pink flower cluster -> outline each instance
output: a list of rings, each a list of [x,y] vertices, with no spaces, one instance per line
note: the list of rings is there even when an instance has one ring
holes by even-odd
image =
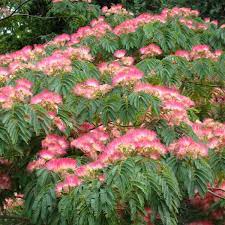
[[[45,58],[38,62],[36,66],[37,70],[39,70],[43,72],[48,75],[52,76],[63,73],[68,73],[72,71],[71,61],[69,58],[62,54],[60,54],[56,52],[57,53],[53,53],[52,55]]]
[[[49,91],[46,89],[31,98],[31,104],[38,104],[40,105],[48,111],[48,115],[53,121],[53,122],[58,129],[63,132],[66,130],[66,126],[64,122],[62,121],[60,117],[57,116],[58,107],[62,102],[62,97],[58,94],[54,92]]]
[[[157,97],[162,101],[162,105],[161,116],[163,118],[167,121],[169,125],[178,125],[182,122],[186,122],[186,123],[190,124],[190,121],[188,117],[187,111],[190,107],[194,106],[194,102],[190,99],[187,97],[182,95],[176,90],[170,88],[159,86],[154,86],[150,84],[146,83],[140,83],[140,82],[135,85],[134,90],[136,92],[144,92]]]
[[[192,47],[191,55],[192,59],[206,58],[213,59],[211,60],[217,61],[218,59],[221,55],[223,53],[222,50],[216,50],[215,52],[211,52],[209,46],[205,45],[197,45]]]
[[[191,60],[191,56],[189,51],[185,50],[178,50],[173,54],[176,56],[182,57],[189,61]]]
[[[82,126],[85,126],[88,133],[82,134],[71,142],[72,147],[79,149],[93,161],[84,165],[78,166],[76,160],[71,158],[56,158],[65,154],[65,150],[68,148],[68,144],[65,138],[55,135],[49,135],[42,142],[43,151],[42,149],[38,154],[40,158],[28,165],[28,169],[31,171],[38,168],[44,168],[59,173],[62,178],[61,182],[56,185],[56,192],[58,196],[62,194],[62,192],[67,192],[76,187],[82,184],[84,177],[98,178],[102,183],[104,180],[104,174],[102,174],[102,169],[119,160],[123,160],[130,156],[137,155],[141,155],[157,161],[162,156],[170,152],[172,153],[181,159],[188,156],[194,159],[201,157],[206,157],[208,154],[208,150],[207,146],[199,142],[196,142],[189,137],[183,137],[174,142],[167,148],[163,145],[157,137],[157,134],[153,131],[142,128],[136,129],[129,129],[124,135],[120,136],[120,132],[109,144],[110,136],[102,126],[94,129],[88,124],[86,123]],[[177,91],[171,92],[176,95]],[[190,104],[192,103],[186,100]]]
[[[114,57],[118,58],[117,59],[111,62],[103,62],[98,65],[98,68],[101,74],[107,74],[111,76],[113,76],[117,73],[128,68],[128,67],[133,65],[134,63],[134,58],[130,56],[124,56],[126,55],[126,51],[124,50],[118,50],[114,52]]]
[[[145,74],[134,66],[129,66],[131,67],[127,67],[121,70],[116,73],[115,74],[112,79],[112,84],[115,86],[121,84],[126,85],[134,83],[141,79],[144,75]]]
[[[138,154],[155,160],[160,158],[160,157],[168,152],[166,148],[157,137],[155,132],[145,129],[134,129],[128,130],[126,134],[122,136],[119,136],[108,144],[107,143],[110,137],[108,133],[106,133],[104,128],[101,126],[86,133],[82,135],[71,142],[71,146],[79,149],[89,156],[93,161],[78,167],[75,159],[69,158],[56,158],[65,154],[65,151],[68,147],[66,140],[62,137],[55,135],[48,135],[42,142],[42,147],[46,150],[41,150],[38,154],[40,158],[30,163],[29,162],[27,169],[30,171],[41,168],[45,168],[48,170],[56,172],[62,177],[63,181],[57,184],[56,189],[57,196],[63,192],[67,192],[72,188],[78,186],[83,183],[83,178],[86,177],[98,178],[102,182],[105,180],[104,175],[101,171],[102,169],[119,160],[122,160],[129,156]]]
[[[216,20],[212,20],[209,18],[204,18],[204,20],[206,23],[210,23],[215,25],[218,26],[218,21]]]
[[[98,177],[100,181],[104,181],[104,175],[100,175],[100,177],[98,176],[101,169],[102,169],[108,166],[107,164],[98,159],[85,165],[83,165],[77,168],[76,173],[77,176],[81,178],[87,177],[91,177],[94,178]]]
[[[24,196],[25,195],[21,194],[14,193],[13,197],[6,198],[4,201],[3,207],[7,212],[11,212],[12,210],[21,206],[23,206],[24,202]]]
[[[165,9],[159,14],[151,15],[153,14],[146,13],[142,14],[135,18],[128,20],[125,21],[114,28],[113,32],[118,35],[122,35],[120,34],[135,32],[139,26],[141,26],[148,23],[153,23],[157,21],[163,23],[165,23],[166,22],[168,18],[173,17],[177,17],[177,16],[181,17],[198,16],[199,14],[199,12],[195,10],[191,10],[190,8],[182,8],[174,7],[173,9],[169,10],[170,9]]]
[[[70,189],[78,186],[82,184],[82,180],[80,180],[78,176],[74,175],[67,175],[64,180],[63,182],[60,182],[57,184],[55,189],[57,196],[60,196],[62,192],[65,192],[66,193],[70,191]]]
[[[175,53],[176,56],[184,57],[185,58],[190,61],[191,61],[202,58],[208,58],[214,61],[217,61],[222,54],[223,52],[222,50],[218,50],[214,51],[215,52],[210,51],[210,47],[207,45],[195,45],[197,46],[193,46],[191,51],[181,50],[177,50]]]
[[[97,173],[96,173],[99,169],[103,169],[105,166],[105,165],[97,160],[95,161],[79,167],[77,167],[73,174],[68,174],[64,172],[63,177],[63,181],[57,184],[55,189],[57,196],[59,196],[63,193],[67,193],[68,192],[73,188],[81,185],[84,177],[94,178],[98,177],[100,181],[104,181],[104,175],[97,175]]]
[[[0,67],[0,83],[4,83],[7,79],[8,81],[8,78],[10,74],[8,69],[4,67]]]
[[[132,15],[134,14],[128,11],[124,8],[123,7],[121,4],[116,4],[118,5],[114,5],[109,8],[106,6],[105,5],[102,9],[102,12],[106,17],[114,14],[117,15]]]
[[[166,148],[160,141],[156,136],[156,133],[152,131],[145,129],[139,128],[141,129],[133,129],[129,130],[126,134],[120,137],[116,138],[110,143],[107,146],[105,151],[102,156],[99,157],[101,158],[106,155],[105,161],[110,160],[110,156],[114,156],[113,155],[117,156],[121,155],[121,159],[130,155],[137,154],[154,159],[159,159],[161,155],[165,155],[167,153],[167,149]]]
[[[146,223],[146,225],[155,225],[151,222],[152,210],[151,208],[145,208],[145,214],[147,215],[144,216],[144,220]]]
[[[68,149],[69,145],[65,138],[58,135],[52,134],[50,134],[46,136],[46,137],[42,142],[42,148],[45,149],[40,152],[39,151],[39,156],[47,160],[57,156],[65,155],[66,153],[66,149]],[[48,153],[50,154],[50,158],[48,157]],[[54,157],[51,157],[51,153],[52,155]]]
[[[209,26],[208,24],[204,23],[197,22],[191,19],[184,18],[180,18],[179,21],[182,24],[188,27],[190,29],[199,31],[198,30],[202,31],[200,30],[207,30]]]
[[[109,135],[105,132],[103,127],[99,127],[97,128],[92,130],[86,134],[83,135],[77,138],[71,142],[71,146],[75,148],[80,149],[86,155],[92,159],[97,159],[98,154],[99,152],[103,152],[105,149],[105,145],[104,145],[109,138]]]
[[[44,166],[46,162],[46,160],[42,158],[38,158],[40,159],[34,160],[28,163],[27,167],[27,171],[32,172],[35,170],[40,169],[42,169]]]
[[[0,106],[7,109],[11,108],[14,103],[17,102],[25,102],[28,98],[28,97],[32,96],[31,87],[32,89],[32,83],[26,79],[18,79],[20,80],[16,80],[16,85],[14,86],[5,86],[1,88],[0,89]]]
[[[139,154],[154,159],[158,159],[162,155],[166,154],[167,152],[166,148],[164,147],[156,137],[156,133],[152,131],[144,129],[134,129],[129,131],[124,135],[115,139],[110,143],[106,146],[96,151],[102,151],[102,153],[95,158],[95,161],[89,163],[76,168],[76,169],[73,175],[66,175],[64,181],[59,183],[56,187],[56,192],[59,196],[62,191],[67,192],[70,187],[75,187],[81,185],[83,177],[98,177],[100,181],[104,181],[104,175],[99,175],[98,171],[106,167],[110,164],[123,159],[130,155],[135,154]],[[101,130],[100,134],[98,128],[91,131],[87,134],[80,137],[72,141],[71,145],[77,148],[79,148],[86,153],[86,151],[90,152],[96,147],[92,144],[92,140],[99,144],[103,146],[108,139],[108,134]]]
[[[46,162],[45,167],[46,169],[56,172],[60,172],[65,170],[65,171],[69,170],[70,171],[75,171],[75,170],[77,167],[77,163],[75,159],[69,158],[55,158],[57,159],[52,159]]]
[[[214,149],[219,149],[225,147],[225,124],[215,121],[212,119],[205,119],[203,122],[197,121],[191,125],[193,130],[202,141],[206,142],[208,147]]]
[[[0,190],[7,190],[11,189],[11,188],[12,183],[11,185],[11,179],[10,178],[7,174],[1,173],[0,174]]]
[[[148,46],[142,47],[140,50],[141,55],[142,53],[142,58],[157,56],[162,54],[163,53],[160,47],[157,45],[153,43],[154,44],[149,44]]]
[[[75,159],[69,158],[53,158],[43,164],[42,164],[41,168],[45,168],[52,171],[59,173],[62,177],[63,181],[57,184],[56,189],[55,189],[58,196],[60,196],[62,192],[68,192],[72,188],[78,186],[82,184],[82,178],[86,176],[96,176],[96,171],[105,167],[106,165],[102,162],[98,160],[94,161],[82,166],[78,167]],[[104,131],[103,127],[99,127],[87,133],[72,141],[71,146],[81,149],[84,153],[93,158],[97,159],[97,155],[93,157],[97,151],[104,151],[104,145],[110,136]],[[99,180],[104,180],[104,176],[103,175],[99,176]],[[51,143],[46,145],[52,148]],[[46,139],[43,143],[45,146]],[[100,148],[97,148],[99,144]],[[53,150],[55,147],[53,145]]]
[[[116,26],[113,30],[113,32],[117,35],[119,35],[127,33],[131,33],[136,31],[138,27],[151,22],[152,23],[156,22],[157,21],[164,23],[166,22],[167,16],[167,15],[162,13],[158,15],[153,15],[146,13],[144,13],[135,18],[127,20]]]
[[[16,61],[11,62],[8,66],[9,72],[11,76],[12,77],[21,72],[24,70],[34,70],[35,68],[35,67],[30,61],[26,62]]]
[[[194,106],[194,102],[189,98],[180,94],[176,89],[174,89],[163,86],[152,85],[147,83],[143,83],[139,82],[140,83],[137,83],[134,89],[135,92],[145,92],[155,96],[159,98],[163,101],[167,101],[165,102],[172,101],[176,101],[181,104],[183,104],[183,107],[186,108],[186,109],[191,107]]]
[[[98,38],[99,38],[105,35],[107,31],[111,31],[112,29],[110,25],[106,22],[104,21],[104,17],[100,17],[97,19],[95,19],[90,22],[90,24],[91,26],[80,27],[77,31],[77,32],[71,35],[71,39],[69,43],[68,44],[69,46],[80,43],[80,41],[84,38],[85,38],[89,36],[94,36]]]
[[[198,142],[195,142],[192,138],[188,137],[183,137],[172,143],[169,147],[169,151],[173,153],[177,157],[182,159],[183,158],[187,156],[192,158],[195,159],[199,157],[207,157],[208,153],[208,147],[202,143]]]
[[[98,68],[101,74],[108,74],[112,76],[114,74],[119,71],[123,69],[125,67],[122,67],[120,63],[118,61],[114,61],[110,63],[106,62],[103,62],[98,65]]]
[[[26,46],[24,47],[20,50],[10,53],[4,54],[6,55],[1,55],[0,59],[0,63],[2,61],[1,65],[2,64],[9,64],[10,62],[17,61],[23,61],[25,62],[29,60],[31,56],[32,51],[32,47],[30,46]]]
[[[66,139],[65,138],[55,134],[50,134],[46,136],[46,137],[42,142],[42,151],[41,149],[38,153],[39,158],[29,163],[27,167],[28,171],[32,171],[36,169],[43,168],[46,162],[46,161],[54,159],[60,156],[62,156],[66,154],[66,151],[69,147],[69,145]]]
[[[122,58],[126,55],[126,50],[120,49],[122,50],[116,50],[113,55],[115,55],[113,56],[119,59]]]
[[[175,8],[169,9],[167,8],[163,9],[163,13],[165,13],[169,16],[172,17],[176,16],[191,17],[191,16],[196,17],[199,15],[199,11],[195,10],[193,10],[190,8],[180,7],[182,8],[177,7],[173,7]]]
[[[92,61],[93,59],[92,55],[90,53],[90,48],[85,46],[82,46],[77,48],[69,47],[63,52],[64,55],[72,60],[79,60]]]
[[[66,154],[66,150],[68,149],[69,145],[65,138],[54,134],[49,134],[42,142],[42,146],[43,150],[39,151],[38,156],[39,154],[39,159],[33,161],[29,163],[27,167],[28,171],[32,172],[34,170],[42,168],[61,174],[61,176],[65,177],[64,181],[59,183],[56,187],[56,193],[59,194],[60,192],[69,190],[69,187],[74,187],[81,184],[81,183],[76,176],[70,174],[73,173],[77,168],[77,162],[75,159],[69,158],[56,158]]]
[[[63,34],[56,36],[53,40],[42,45],[27,46],[20,50],[2,55],[0,55],[0,77],[2,78],[9,75],[14,74],[19,71],[24,69],[39,70],[49,75],[54,75],[58,73],[69,72],[72,70],[71,63],[71,59],[85,60],[92,61],[93,59],[90,53],[90,49],[84,46],[76,47],[69,47],[75,44],[80,43],[81,39],[91,35],[93,36],[100,37],[104,35],[108,30],[112,30],[110,25],[104,21],[104,17],[100,17],[91,21],[90,26],[83,27],[79,28],[77,32],[71,35],[67,34]],[[53,46],[59,48],[63,46],[67,48],[64,50],[59,50],[53,53],[52,55],[45,58],[41,59],[46,54],[45,49],[50,46]]]
[[[66,129],[66,125],[65,124],[60,117],[56,116],[55,117],[55,113],[50,113],[49,116],[50,114],[50,118],[52,118],[55,125],[61,132],[64,132]]]
[[[70,42],[70,35],[68,34],[61,34],[59,35],[58,35],[50,42],[48,44],[52,43],[60,45],[65,45],[65,42],[66,44],[69,40]]]
[[[39,57],[45,54],[45,47],[48,45],[46,44],[34,44],[33,48],[30,54],[30,56],[32,59],[38,57]]]
[[[90,48],[86,46],[82,46],[78,47],[67,47],[67,48],[63,50],[59,49],[55,51],[54,51],[53,55],[60,56],[60,57],[62,56],[68,59],[69,60],[79,60],[92,61],[93,59],[92,55],[90,53]],[[49,59],[49,57],[47,57],[47,62]]]
[[[62,97],[58,94],[57,93],[46,90],[43,90],[42,92],[38,94],[31,98],[31,104],[39,104],[43,107],[49,112],[54,114],[56,111],[57,113],[58,105],[62,103]]]
[[[75,59],[92,61],[93,59],[90,53],[90,48],[83,46],[76,48],[69,47],[65,50],[59,50],[55,51],[52,55],[44,58],[40,60],[40,56],[43,56],[45,53],[45,48],[50,45],[62,44],[69,40],[65,34],[58,36],[52,41],[44,45],[36,45],[32,50],[30,46],[27,51],[27,49],[22,49],[16,52],[18,54],[8,54],[0,56],[0,66],[1,64],[5,66],[0,68],[0,81],[5,82],[8,78],[10,76],[14,75],[18,72],[24,69],[27,69],[35,71],[41,71],[46,74],[51,76],[59,74],[68,73],[72,71],[72,64],[71,60]],[[9,65],[7,67],[4,65]]]
[[[88,99],[94,99],[109,92],[112,88],[110,85],[106,84],[100,85],[99,81],[95,79],[89,79],[85,81],[86,82],[76,84],[74,88],[73,89],[73,93],[76,95],[84,97]]]
[[[0,166],[7,166],[11,164],[11,161],[2,157],[0,157]]]
[[[108,65],[106,63],[100,64],[103,66],[99,68],[101,69],[105,69],[106,70],[109,68],[106,68],[114,65],[117,66],[118,64],[118,69],[121,69],[126,66],[130,66],[134,64],[134,58],[131,56],[126,56],[126,50],[122,49],[118,50],[116,50],[113,55],[116,59],[117,58],[116,60],[112,62]]]
[[[4,76],[5,79],[7,78],[5,76],[12,76],[16,74],[18,72],[24,69],[31,69],[31,70],[35,69],[35,67],[32,61],[33,60],[44,54],[44,49],[46,45],[34,45],[33,48],[31,46],[27,46],[23,48],[20,50],[10,53],[4,54],[5,55],[0,55],[0,65],[4,67],[0,67],[0,77]]]

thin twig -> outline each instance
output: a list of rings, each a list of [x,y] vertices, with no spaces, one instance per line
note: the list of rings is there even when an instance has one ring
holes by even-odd
[[[94,127],[88,130],[88,132],[97,128],[101,126],[103,126],[103,124],[102,123],[97,125],[96,127],[92,122],[92,124]]]
[[[225,192],[225,190],[221,189],[222,188],[211,187],[213,188],[208,188],[212,190],[217,190]]]
[[[225,200],[225,198],[209,190],[208,191],[208,192],[216,197],[220,198],[221,199]]]
[[[10,15],[5,17],[1,19],[0,18],[0,22],[7,19],[11,17],[24,5],[30,1],[32,0],[26,0],[18,6]]]
[[[30,17],[42,19],[55,19],[60,17],[46,16],[41,16],[35,15],[25,14],[17,13],[19,14],[14,14],[13,17],[17,16],[21,16]]]

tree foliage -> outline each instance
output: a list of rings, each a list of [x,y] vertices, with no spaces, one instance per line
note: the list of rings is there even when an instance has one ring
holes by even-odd
[[[225,100],[225,31],[224,27],[200,18],[195,10],[180,8],[167,9],[156,15],[145,13],[137,16],[118,5],[100,10],[99,6],[83,2],[66,1],[48,3],[50,8],[45,12],[48,17],[58,17],[54,22],[57,27],[60,23],[69,34],[64,33],[41,45],[27,46],[18,51],[0,55],[0,213],[0,224],[70,225],[157,224],[169,225],[188,224],[197,221],[201,224],[223,224],[225,216],[224,210],[225,146],[224,104]],[[6,39],[13,33],[5,34]],[[82,27],[89,21],[90,25]],[[143,4],[137,0],[135,4]]]

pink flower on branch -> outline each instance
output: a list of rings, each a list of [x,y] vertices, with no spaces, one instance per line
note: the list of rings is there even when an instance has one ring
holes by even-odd
[[[75,171],[75,170],[77,167],[77,163],[75,159],[69,158],[60,158],[58,159],[52,159],[46,162],[48,163],[45,164],[45,168],[52,171],[56,172],[65,171],[63,170],[68,171]]]
[[[71,146],[75,148],[79,149],[84,152],[87,156],[93,159],[97,159],[97,155],[99,152],[103,152],[105,149],[105,145],[104,145],[109,138],[109,135],[104,131],[103,127],[100,127],[95,129],[90,131],[90,132],[79,137],[75,139],[71,142]]]
[[[161,55],[163,53],[160,47],[157,45],[153,43],[154,44],[150,44],[147,46],[143,47],[140,49],[140,53],[144,56],[141,57],[143,58],[151,56],[150,57]]]
[[[128,84],[135,83],[142,78],[143,78],[144,74],[144,73],[134,66],[130,66],[123,69],[115,74],[112,79],[112,84],[115,86],[121,84],[127,85]]]
[[[119,58],[123,58],[126,54],[126,50],[116,50],[113,55],[115,56],[113,57]]]
[[[80,96],[90,99],[94,99],[98,97],[99,96],[103,95],[110,91],[112,88],[110,85],[106,84],[104,84],[100,85],[99,81],[95,79],[89,79],[82,83],[78,83],[73,89],[74,94]]]
[[[169,147],[169,151],[179,158],[183,158],[187,156],[191,157],[191,158],[195,159],[199,157],[207,157],[208,155],[208,147],[204,144],[199,142],[195,142],[192,138],[188,137],[183,137],[172,143]]]
[[[42,92],[38,94],[31,98],[31,104],[39,104],[44,107],[47,111],[52,112],[57,112],[58,106],[59,105],[62,103],[62,97],[58,94],[57,93],[46,90],[43,90]]]
[[[0,104],[2,108],[11,108],[14,103],[19,102],[26,102],[32,94],[31,90],[32,86],[32,83],[26,79],[18,79],[20,80],[16,80],[16,85],[14,86],[5,86],[1,88],[0,89]]]

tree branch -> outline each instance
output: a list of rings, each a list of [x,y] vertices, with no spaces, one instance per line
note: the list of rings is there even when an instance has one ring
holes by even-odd
[[[216,197],[220,198],[221,199],[225,200],[225,198],[209,190],[208,191],[208,192]]]
[[[212,190],[216,190],[220,191],[225,192],[225,190],[222,189],[222,188],[210,187],[212,188],[208,188]]]
[[[9,18],[13,16],[22,6],[26,4],[30,1],[32,0],[26,0],[18,6],[10,15],[5,17],[1,19],[0,18],[0,22]]]
[[[20,13],[12,15],[13,17],[18,16],[23,16],[36,18],[43,19],[55,19],[60,17],[49,16],[51,17],[47,16],[42,17],[44,16],[33,15],[27,14],[21,14]]]
[[[74,17],[72,16],[57,16],[59,17],[51,16],[43,16],[33,15],[20,13],[16,13],[15,15],[15,12],[12,16],[12,14],[9,16],[2,19],[0,19],[0,22],[5,19],[9,18],[10,17],[15,17],[17,16],[28,17],[42,19],[54,19],[67,18]]]

